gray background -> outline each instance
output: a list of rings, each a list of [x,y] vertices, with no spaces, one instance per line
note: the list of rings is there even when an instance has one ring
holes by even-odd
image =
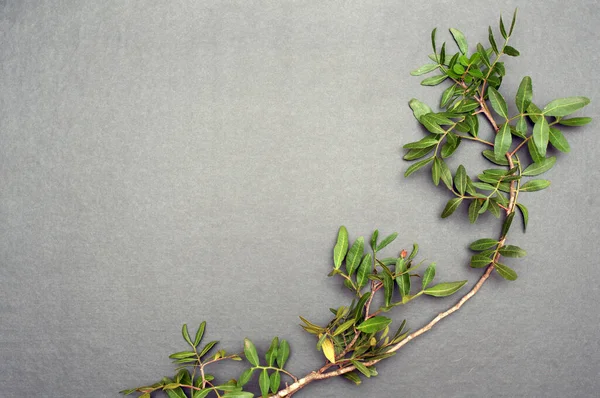
[[[316,322],[327,322],[329,308],[351,300],[338,281],[326,277],[338,226],[345,223],[352,238],[380,229],[383,234],[400,231],[395,250],[419,241],[424,258],[437,262],[439,279],[476,281],[481,271],[469,269],[467,245],[472,240],[498,233],[493,217],[472,227],[463,214],[442,221],[438,216],[449,196],[423,173],[404,180],[401,145],[423,136],[406,103],[415,96],[434,105],[441,90],[423,87],[408,72],[428,61],[430,29],[439,26],[439,41],[450,40],[446,28],[460,28],[472,44],[487,41],[487,25],[496,26],[500,12],[508,19],[517,5],[521,12],[512,43],[523,56],[508,60],[503,93],[512,99],[522,76],[531,75],[537,104],[559,97],[584,94],[593,100],[585,115],[598,117],[600,4],[596,1],[503,2],[405,1],[326,2],[318,1],[5,1],[0,2],[0,181],[0,396],[117,397],[120,389],[151,382],[174,372],[167,355],[185,348],[179,332],[182,323],[208,322],[207,338],[222,340],[222,348],[240,352],[242,338],[249,337],[263,350],[275,334],[292,342],[289,369],[300,376],[322,364],[323,357],[314,350],[315,340],[298,327],[299,313]],[[380,376],[355,387],[341,379],[314,384],[297,394],[301,397],[428,397],[597,397],[600,386],[598,227],[599,140],[596,123],[566,134],[573,150],[570,155],[558,154],[559,164],[547,175],[554,183],[547,191],[522,196],[530,211],[530,226],[525,236],[515,227],[511,241],[527,249],[530,256],[514,263],[520,279],[510,284],[495,276],[462,310],[404,348],[400,355],[378,366]],[[456,299],[423,299],[395,313],[416,329]],[[481,166],[477,146],[464,146],[450,165]],[[242,366],[222,367],[225,377],[237,377]]]

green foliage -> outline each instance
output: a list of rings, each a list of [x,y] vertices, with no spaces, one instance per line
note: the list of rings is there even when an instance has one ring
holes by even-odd
[[[274,337],[265,353],[260,352],[250,339],[245,338],[242,347],[245,367],[236,379],[218,380],[206,371],[211,365],[226,360],[242,361],[242,354],[230,354],[223,350],[215,351],[219,341],[202,342],[207,324],[202,321],[193,337],[185,323],[181,331],[187,349],[169,355],[177,367],[177,373],[153,384],[121,391],[125,395],[136,393],[145,398],[157,391],[163,391],[171,398],[202,397],[249,398],[256,396],[290,396],[309,382],[340,375],[357,385],[361,384],[361,377],[371,378],[377,375],[375,364],[394,355],[400,347],[458,308],[478,290],[492,272],[509,281],[517,280],[517,273],[499,260],[526,257],[526,250],[506,242],[518,208],[524,229],[528,226],[529,210],[521,201],[521,194],[543,190],[551,184],[547,179],[532,178],[551,170],[561,157],[547,156],[550,146],[561,152],[570,152],[570,147],[559,126],[582,126],[592,122],[590,117],[570,116],[590,103],[589,99],[580,96],[555,99],[540,109],[533,101],[532,78],[524,76],[514,97],[501,94],[501,86],[507,72],[503,58],[520,56],[519,51],[508,44],[516,23],[516,10],[508,29],[501,17],[498,26],[502,40],[498,40],[490,26],[486,44],[478,42],[471,53],[465,34],[454,28],[449,31],[458,49],[455,53],[444,43],[438,48],[435,29],[431,32],[432,61],[412,71],[412,76],[435,75],[422,79],[423,86],[443,86],[438,112],[415,98],[408,103],[425,136],[404,146],[407,151],[403,159],[415,162],[406,169],[405,177],[429,166],[433,184],[445,186],[453,196],[446,204],[441,215],[444,219],[455,213],[462,203],[469,205],[466,214],[472,224],[487,212],[500,220],[500,232],[498,238],[479,238],[468,246],[474,252],[470,261],[470,267],[486,269],[479,281],[460,302],[411,335],[405,329],[405,319],[392,335],[393,316],[386,315],[421,296],[444,297],[454,294],[466,285],[467,281],[433,282],[438,272],[434,262],[421,273],[417,270],[424,262],[414,263],[419,248],[415,243],[410,254],[404,249],[391,257],[381,257],[379,253],[396,241],[398,233],[389,234],[380,241],[378,229],[373,232],[366,248],[364,236],[357,237],[350,246],[348,230],[341,225],[333,251],[333,261],[330,276],[337,276],[349,291],[351,303],[330,310],[333,316],[324,326],[314,323],[301,316],[301,327],[316,338],[316,348],[324,354],[325,365],[300,381],[285,368],[291,351],[288,342]],[[492,166],[475,174],[469,174],[461,163],[452,174],[447,162],[464,142],[483,146],[482,155]],[[481,137],[479,123],[489,123],[494,137]],[[511,114],[507,98],[513,98],[517,113]]]

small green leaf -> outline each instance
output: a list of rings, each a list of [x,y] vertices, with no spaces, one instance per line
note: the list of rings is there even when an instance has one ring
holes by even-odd
[[[169,356],[169,358],[174,359],[182,359],[186,358],[195,357],[196,355],[196,353],[192,351],[182,351],[180,352],[174,353]]]
[[[422,289],[425,289],[433,280],[435,276],[436,270],[436,265],[435,263],[431,263],[426,270],[423,275],[422,285]]]
[[[542,190],[550,186],[550,181],[541,179],[534,179],[536,180],[531,180],[526,183],[520,187],[520,191],[523,192],[532,192]]]
[[[357,329],[365,333],[374,333],[382,330],[386,328],[392,321],[391,319],[383,316],[375,316],[365,321],[356,327]]]
[[[427,64],[422,66],[417,69],[410,72],[411,75],[416,76],[426,74],[438,68],[440,66],[436,64]]]
[[[421,82],[421,85],[426,86],[434,86],[438,85],[447,79],[448,75],[442,74],[444,75],[439,75],[430,77],[425,79]]]
[[[494,263],[494,267],[498,274],[499,274],[504,278],[509,281],[513,281],[517,279],[517,275],[516,272],[507,266],[499,263]]]
[[[432,110],[429,106],[422,102],[414,98],[409,101],[409,105],[410,107],[413,111],[414,116],[418,121],[424,115],[432,112]]]
[[[423,157],[432,151],[435,147],[435,145],[426,148],[412,149],[409,150],[403,157],[404,160],[408,160],[409,161],[418,159]]]
[[[494,153],[496,158],[499,158],[505,155],[509,150],[511,146],[512,142],[512,135],[510,130],[510,126],[507,121],[507,123],[502,124],[495,138]]]
[[[286,340],[281,340],[278,350],[278,352],[276,360],[277,364],[280,369],[283,369],[286,362],[288,358],[290,353],[290,349],[289,344]]]
[[[386,306],[390,306],[394,288],[394,281],[393,281],[391,276],[386,272],[385,271],[382,275],[383,279],[384,291],[384,301]]]
[[[249,382],[255,369],[256,368],[249,368],[245,370],[244,370],[238,379],[237,384],[240,387],[242,387]]]
[[[560,119],[558,122],[559,124],[567,126],[582,126],[588,124],[592,121],[592,117],[573,117],[575,118],[564,119]]]
[[[547,116],[553,116],[557,117],[566,116],[584,107],[590,103],[589,99],[585,97],[566,97],[568,98],[563,98],[552,101],[546,105],[542,111],[543,114]]]
[[[343,260],[346,255],[348,248],[348,234],[347,229],[343,226],[339,227],[337,242],[334,248],[334,254],[333,256],[335,269],[339,269]]]
[[[434,28],[431,33],[431,41],[434,54],[437,52],[435,38],[437,28]]]
[[[459,165],[455,175],[454,182],[456,188],[458,192],[462,195],[464,195],[467,183],[467,178],[466,171],[463,165]]]
[[[464,286],[468,281],[464,281],[450,282],[441,283],[423,290],[424,294],[437,297],[445,297],[450,295],[454,293]]]
[[[434,157],[434,163],[433,163],[431,171],[433,183],[437,186],[439,182],[441,175],[441,171],[440,160],[438,157]]]
[[[474,268],[480,268],[484,267],[488,265],[492,262],[492,259],[488,256],[480,254],[476,254],[471,257],[471,259],[470,266]]]
[[[545,154],[543,157],[540,153],[537,147],[534,143],[533,140],[528,140],[527,143],[528,150],[533,161],[538,163],[543,161],[545,158]]]
[[[506,102],[502,96],[497,90],[490,86],[488,89],[488,94],[492,107],[498,114],[508,120],[508,113],[507,106]]]
[[[358,361],[354,360],[349,361],[353,364],[356,369],[364,375],[369,378],[371,377],[371,374],[367,367],[362,363]]]
[[[430,135],[418,141],[410,143],[404,145],[403,148],[408,149],[418,149],[427,148],[437,144],[441,138],[437,135]]]
[[[350,319],[338,326],[334,333],[331,335],[334,337],[339,335],[344,332],[355,324],[355,319]]]
[[[364,239],[362,236],[357,239],[349,250],[346,257],[346,268],[348,276],[352,276],[357,269],[360,264],[362,258],[364,254]]]
[[[199,327],[196,333],[194,342],[194,346],[198,346],[199,342],[200,343],[204,333],[206,325],[206,323],[204,320],[199,326]]]
[[[514,258],[518,258],[526,256],[526,251],[517,246],[511,245],[506,245],[499,249],[499,252],[502,256]]]
[[[517,9],[515,9],[512,19],[509,31],[508,36],[512,35],[513,30],[515,25],[517,14]]]
[[[505,54],[510,56],[515,57],[520,55],[519,51],[512,47],[508,45],[507,44],[504,48],[504,52]]]
[[[481,207],[481,202],[477,199],[473,199],[468,209],[468,213],[470,222],[472,224],[474,224],[478,218],[479,214],[479,210]]]
[[[187,324],[183,324],[182,329],[182,335],[184,339],[190,346],[194,347],[194,345],[191,340],[191,338],[188,331]]]
[[[561,152],[566,153],[570,152],[570,146],[568,142],[560,130],[554,127],[550,127],[549,132],[549,140],[552,145]]]
[[[463,33],[456,29],[452,28],[451,27],[450,31],[452,35],[462,54],[466,54],[468,50],[468,45],[465,37]]]
[[[499,26],[500,31],[502,36],[504,39],[508,39],[508,35],[505,28],[502,17],[500,17]]]
[[[207,343],[198,355],[201,357],[209,352],[218,342],[219,341],[212,341],[208,343]]]
[[[418,244],[414,243],[413,242],[413,247],[411,251],[411,252],[406,260],[408,262],[409,262],[414,259],[417,255],[419,251],[419,247]]]
[[[222,398],[253,398],[254,396],[254,394],[249,392],[239,391],[233,391],[231,392],[227,392],[224,396],[223,394]]]
[[[402,298],[406,297],[410,295],[411,285],[410,276],[408,272],[407,273],[408,267],[408,262],[403,259],[401,257],[397,260],[395,269],[396,273],[403,273],[395,279],[399,287],[400,295],[401,293]]]
[[[507,166],[509,164],[507,160],[503,157],[498,159],[495,155],[494,151],[490,150],[486,150],[482,152],[483,156],[491,162],[498,165],[503,165]]]
[[[362,382],[359,376],[354,372],[348,372],[343,375],[343,377],[353,382],[357,386],[361,384]]]
[[[195,390],[193,394],[192,393],[192,398],[205,398],[212,390],[213,392],[212,388],[204,388],[206,389],[199,390]],[[138,397],[141,398],[143,397]]]
[[[399,233],[395,232],[389,235],[381,241],[379,245],[377,246],[376,251],[380,251],[391,243],[397,238],[398,234]]]
[[[372,235],[370,242],[371,247],[373,251],[376,251],[377,242],[378,238],[379,232],[378,230],[375,230]]]
[[[545,117],[541,116],[535,124],[533,130],[533,141],[540,156],[545,157],[547,147],[549,140],[549,135],[550,131],[548,122]]]
[[[541,162],[537,163],[533,163],[526,168],[522,173],[523,176],[534,176],[539,175],[547,171],[553,167],[556,162],[556,157],[552,156],[553,157],[546,158]]]
[[[463,198],[459,197],[460,198],[454,198],[449,200],[446,205],[441,215],[442,218],[445,218],[451,215],[459,206],[462,202]]]
[[[268,366],[272,366],[275,362],[277,355],[279,343],[279,341],[278,337],[274,337],[276,338],[273,338],[272,342],[268,350],[265,355],[265,358]]]
[[[485,239],[480,239],[473,242],[471,244],[469,247],[471,250],[478,251],[482,251],[496,246],[499,242],[496,240],[488,238],[483,238]]]
[[[502,229],[501,232],[501,236],[506,236],[512,224],[512,222],[514,218],[515,213],[513,212],[511,212],[507,217],[503,223]]]
[[[260,374],[259,379],[259,384],[262,396],[263,397],[267,397],[269,393],[270,384],[270,380],[267,369],[263,369]]]
[[[488,32],[488,38],[493,51],[495,52],[493,53],[499,54],[496,42],[492,31],[491,27],[489,27]]]
[[[531,103],[533,94],[532,91],[532,82],[531,77],[525,76],[522,80],[518,89],[516,97],[516,105],[519,112],[524,113],[528,110],[527,109]]]
[[[372,267],[371,258],[371,254],[367,253],[364,257],[358,269],[356,278],[359,289],[365,286],[368,280],[368,276],[371,271]]]
[[[430,132],[435,134],[442,135],[446,133],[446,129],[445,131],[440,125],[435,117],[433,113],[428,113],[430,114],[423,115],[420,120],[421,124]]]
[[[488,54],[484,47],[479,42],[477,45],[477,49],[478,53],[480,56],[480,58],[483,62],[488,68],[492,66],[491,65]]]
[[[406,171],[404,175],[406,177],[410,176],[413,173],[419,169],[423,167],[432,161],[433,161],[434,157],[430,157],[430,158],[422,160],[411,165]]]
[[[454,94],[456,89],[456,85],[453,85],[444,90],[442,94],[440,103],[440,107],[446,107],[449,102],[452,98]]]
[[[270,386],[271,392],[275,394],[279,389],[281,381],[281,376],[279,371],[276,371],[271,374],[270,379]]]
[[[244,339],[244,352],[247,359],[253,366],[259,366],[259,357],[255,346],[248,338]]]
[[[517,203],[517,206],[521,212],[523,219],[524,230],[525,232],[527,227],[528,221],[528,210],[523,204],[519,203]]]

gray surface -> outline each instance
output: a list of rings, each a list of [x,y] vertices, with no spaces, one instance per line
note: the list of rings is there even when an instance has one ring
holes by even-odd
[[[399,1],[332,2],[84,1],[0,1],[0,164],[0,396],[117,397],[118,389],[150,382],[173,371],[167,355],[181,349],[179,325],[208,320],[208,338],[221,338],[224,347],[235,352],[246,335],[264,349],[274,334],[292,342],[291,370],[300,376],[323,362],[314,349],[314,340],[299,329],[297,314],[325,322],[329,307],[350,299],[327,275],[336,228],[343,222],[353,238],[378,228],[385,234],[399,229],[404,247],[419,241],[425,257],[438,262],[440,278],[477,280],[479,273],[466,267],[468,242],[496,231],[498,226],[470,225],[461,218],[438,219],[448,195],[430,184],[426,174],[403,180],[400,145],[422,136],[406,104],[413,95],[433,103],[440,90],[424,88],[408,72],[426,61],[430,30],[437,25],[442,36],[451,25],[463,30],[472,43],[487,40],[487,26],[519,5],[520,15],[513,42],[523,56],[508,61],[504,93],[512,97],[523,74],[532,75],[537,103],[568,95],[586,95],[594,101],[586,115],[598,117],[600,4],[596,1],[495,2]],[[513,240],[528,250],[529,256],[515,265],[520,277],[514,284],[493,278],[475,299],[429,333],[406,346],[399,356],[378,367],[381,375],[357,388],[342,380],[314,384],[297,397],[566,397],[597,396],[600,388],[598,225],[599,140],[597,123],[568,135],[573,153],[559,156],[559,166],[548,174],[553,187],[523,199],[532,212],[528,234],[514,233]],[[423,299],[403,311],[414,329],[452,301]],[[227,376],[236,377],[240,367],[230,367]]]

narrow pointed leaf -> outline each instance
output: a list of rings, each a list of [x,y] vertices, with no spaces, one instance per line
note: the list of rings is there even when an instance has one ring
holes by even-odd
[[[520,55],[519,51],[512,47],[513,46],[506,45],[503,50],[505,54],[514,57],[516,57]]]
[[[468,214],[469,218],[471,224],[474,224],[478,218],[479,214],[479,210],[481,206],[481,203],[478,199],[474,199],[469,206],[468,210]]]
[[[240,376],[237,381],[237,386],[242,387],[249,382],[255,369],[256,368],[249,368],[245,370],[244,370]]]
[[[182,329],[182,335],[184,339],[190,346],[194,347],[194,345],[191,340],[191,336],[190,336],[188,331],[187,324],[183,324]]]
[[[337,328],[333,334],[334,337],[339,335],[347,330],[355,324],[355,319],[350,319],[343,323],[339,326]]]
[[[522,203],[517,203],[517,206],[521,212],[523,220],[524,231],[526,231],[527,226],[528,222],[528,210],[525,205],[521,204]]]
[[[356,369],[364,375],[369,378],[371,377],[371,374],[367,367],[362,363],[358,361],[354,360],[349,361],[353,364]]]
[[[497,54],[499,53],[498,50],[496,42],[492,31],[491,27],[489,27],[488,32],[488,38],[493,51]]]
[[[492,262],[492,259],[488,256],[480,254],[476,254],[471,257],[470,266],[474,268],[480,268],[484,267],[488,265]]]
[[[451,215],[459,206],[462,202],[464,198],[460,197],[458,198],[454,198],[449,200],[446,205],[441,215],[442,218],[445,218]]]
[[[549,135],[550,131],[548,122],[545,117],[541,116],[535,124],[533,130],[533,141],[540,156],[545,157],[546,152],[549,139]]]
[[[492,107],[498,114],[508,120],[508,113],[507,106],[506,102],[502,96],[497,90],[492,87],[488,87],[488,94]]]
[[[536,180],[531,180],[526,183],[520,187],[520,191],[523,192],[532,192],[542,190],[550,186],[550,181],[541,179],[534,179]]]
[[[276,361],[279,368],[283,369],[286,362],[288,358],[290,353],[290,349],[289,344],[286,340],[282,340],[280,343],[278,350],[277,357]]]
[[[263,397],[267,397],[269,393],[270,384],[270,380],[267,369],[263,369],[260,374],[259,379],[259,384],[262,396]]]
[[[348,248],[348,234],[347,229],[343,226],[339,227],[337,242],[334,248],[334,254],[333,256],[335,269],[339,269],[343,260],[346,255]]]
[[[419,169],[423,167],[432,161],[433,161],[434,157],[430,157],[430,158],[422,160],[411,165],[406,171],[404,175],[406,177],[410,176],[413,173]]]
[[[357,269],[360,264],[362,258],[364,254],[364,239],[362,236],[357,239],[349,250],[346,257],[346,268],[348,276],[352,276]]]
[[[438,135],[430,135],[418,141],[410,143],[404,145],[403,148],[408,149],[418,149],[427,148],[437,144],[440,140],[440,136]]]
[[[447,79],[448,76],[444,74],[445,75],[440,75],[434,76],[427,78],[422,81],[421,80],[421,85],[426,86],[434,86],[438,85]]]
[[[471,244],[469,247],[472,250],[477,251],[481,251],[494,247],[498,244],[498,241],[493,239],[487,238],[483,238],[485,239],[480,239],[473,242]]]
[[[549,132],[549,140],[553,147],[564,153],[570,152],[570,146],[568,142],[560,130],[554,127],[550,127]]]
[[[557,117],[564,116],[568,115],[584,107],[591,102],[587,97],[566,97],[568,98],[563,98],[552,101],[546,105],[542,111],[543,114],[547,116],[553,116]]]
[[[271,374],[270,379],[270,388],[272,393],[276,393],[279,389],[281,381],[281,376],[279,371],[276,371]]]
[[[499,251],[499,252],[502,256],[514,258],[518,258],[526,256],[526,251],[517,246],[511,245],[507,245],[502,247]]]
[[[377,246],[376,251],[380,251],[391,243],[397,238],[398,234],[399,233],[395,232],[389,235],[381,241],[379,245]]]
[[[433,263],[428,266],[428,267],[423,275],[422,284],[422,289],[425,289],[433,280],[435,276],[436,270],[436,265],[437,264]]]
[[[417,69],[410,72],[411,75],[416,76],[426,74],[431,72],[439,67],[439,65],[435,64],[427,64],[422,66]]]
[[[378,238],[379,232],[378,230],[375,230],[372,235],[370,242],[370,245],[373,251],[376,251],[377,242]]]
[[[498,274],[500,275],[507,280],[512,281],[516,280],[517,276],[516,272],[507,266],[499,263],[494,263],[494,267]]]
[[[512,222],[514,218],[515,213],[513,212],[511,212],[507,217],[503,223],[502,229],[501,232],[501,236],[506,236],[512,224]]]
[[[375,316],[363,322],[355,328],[365,333],[374,333],[385,329],[392,321],[391,319],[383,316]]]
[[[519,112],[524,113],[528,110],[527,109],[531,103],[533,94],[532,91],[532,82],[531,77],[525,76],[522,80],[518,89],[516,97],[516,105]]]
[[[259,366],[259,357],[255,346],[250,340],[246,338],[244,341],[244,352],[247,359],[253,366]]]
[[[556,157],[552,156],[553,157],[546,158],[541,162],[537,163],[533,163],[526,168],[522,173],[523,176],[534,176],[539,175],[547,171],[553,167],[556,162]]]
[[[468,50],[468,45],[465,37],[463,33],[456,29],[452,28],[451,27],[450,31],[452,35],[462,54],[466,54]]]
[[[494,154],[496,158],[500,158],[504,156],[509,150],[511,146],[512,142],[512,136],[509,123],[505,123],[501,125],[501,126],[495,138]]]
[[[384,291],[384,301],[386,306],[389,306],[391,302],[394,289],[394,282],[391,276],[386,272],[385,271],[382,275],[383,279]]]
[[[457,190],[461,195],[464,195],[467,183],[467,178],[466,171],[463,165],[459,165],[454,179],[454,183]]]
[[[371,254],[367,253],[364,257],[358,269],[356,278],[357,282],[357,286],[360,288],[364,287],[367,283],[368,279],[368,276],[371,271],[372,267],[371,258]]]
[[[559,120],[559,124],[567,126],[582,126],[588,124],[592,121],[592,117],[573,117],[575,118],[563,119]]]
[[[428,288],[423,291],[427,295],[438,297],[445,297],[450,295],[454,293],[464,286],[468,281],[464,281],[450,282],[441,283]]]
[[[198,346],[199,342],[200,343],[204,333],[206,325],[206,323],[204,320],[199,326],[199,327],[196,333],[194,342],[194,346]]]

